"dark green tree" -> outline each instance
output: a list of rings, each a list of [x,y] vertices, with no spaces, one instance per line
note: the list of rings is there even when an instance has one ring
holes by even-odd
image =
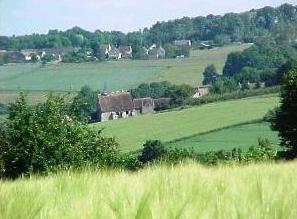
[[[203,83],[203,85],[211,84],[215,83],[216,79],[217,81],[218,75],[215,65],[211,64],[212,65],[208,65],[205,69],[203,73],[204,78]]]
[[[282,141],[282,145],[287,148],[288,148],[293,159],[297,157],[297,68],[296,68],[292,70],[286,75],[285,75],[283,88],[282,89],[281,99],[281,103],[280,107],[276,109],[275,116],[272,117],[271,121],[273,129],[278,131]]]
[[[163,144],[158,140],[148,140],[150,141],[146,141],[146,142],[143,146],[139,159],[142,163],[146,163],[154,161],[160,159],[166,152],[166,151]]]
[[[79,92],[78,93],[76,97],[75,96],[71,105],[71,110],[79,121],[90,122],[96,120],[96,117],[98,109],[98,102],[97,104],[98,96],[98,92],[94,91],[88,86],[83,86]]]

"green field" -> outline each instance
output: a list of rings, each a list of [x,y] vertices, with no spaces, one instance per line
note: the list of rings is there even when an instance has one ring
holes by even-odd
[[[202,73],[205,67],[209,64],[215,64],[220,72],[221,71],[229,53],[235,51],[241,51],[251,46],[246,44],[238,46],[234,45],[210,50],[199,50],[193,51],[190,58],[182,59],[150,60],[127,60],[92,63],[68,64],[58,63],[60,64],[49,64],[43,67],[39,64],[23,64],[0,66],[0,90],[25,90],[46,91],[50,90],[55,91],[77,91],[84,85],[89,85],[95,89],[103,89],[104,87],[110,90],[114,90],[127,89],[138,85],[142,82],[162,81],[166,80],[176,84],[185,83],[195,86],[201,83],[202,79]]]
[[[272,131],[268,123],[263,122],[261,123],[255,123],[239,125],[229,128],[225,128],[221,130],[213,131],[209,133],[198,135],[195,136],[177,140],[173,142],[166,144],[167,147],[178,148],[192,149],[199,152],[204,152],[222,150],[231,150],[236,147],[243,149],[247,149],[252,146],[258,144],[258,137],[266,138],[274,145],[278,145],[279,141],[277,132]]]
[[[13,181],[0,181],[0,218],[18,219],[23,218],[50,219],[62,218],[67,219],[76,219],[86,218],[90,219],[123,218],[149,219],[154,218],[170,219],[175,218],[211,218],[234,219],[242,218],[265,219],[277,218],[284,219],[297,219],[297,208],[293,207],[297,200],[297,162],[292,163],[272,164],[263,164],[244,166],[207,168],[191,163],[173,167],[154,167],[135,173],[120,171],[85,171],[81,173],[62,173],[44,178],[35,177]]]
[[[151,139],[156,139],[167,142],[208,132],[218,129],[263,118],[268,111],[278,105],[279,99],[276,95],[255,97],[238,100],[221,102],[209,104],[182,110],[180,111],[174,111],[166,113],[152,114],[132,118],[100,123],[93,125],[96,128],[105,130],[102,132],[109,136],[113,136],[120,144],[122,151],[129,151],[141,148],[144,142]]]

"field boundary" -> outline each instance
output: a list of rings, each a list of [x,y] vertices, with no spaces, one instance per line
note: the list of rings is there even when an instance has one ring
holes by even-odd
[[[253,120],[246,122],[240,123],[233,125],[231,125],[219,128],[204,132],[197,134],[192,135],[185,137],[176,139],[169,141],[163,143],[165,144],[170,144],[184,141],[192,138],[209,134],[213,133],[227,129],[234,128],[245,125],[253,124],[257,124],[260,123],[265,122],[264,119],[255,119],[257,120]]]

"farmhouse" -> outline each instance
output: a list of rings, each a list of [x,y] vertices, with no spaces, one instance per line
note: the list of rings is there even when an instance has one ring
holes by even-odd
[[[133,103],[131,94],[126,92],[120,92],[122,93],[118,93],[107,95],[99,95],[98,99],[99,111],[99,120],[102,121],[114,120],[120,118],[125,118],[136,115],[135,114],[134,109],[134,105]]]
[[[211,87],[210,85],[204,85],[206,86],[201,86],[194,88],[194,93],[195,93],[193,97],[194,98],[199,98],[201,97],[209,94]]]
[[[193,45],[192,44],[190,40],[175,40],[174,43],[175,46],[185,48],[189,48]]]
[[[155,108],[154,100],[152,98],[148,97],[149,98],[143,98],[135,99],[133,100],[135,112],[138,114],[144,114],[153,113]]]
[[[122,58],[132,58],[133,56],[133,50],[131,46],[119,46],[119,48],[118,48],[122,55]]]
[[[116,48],[112,48],[109,52],[107,56],[109,57],[107,58],[114,59],[121,59],[122,58],[122,54],[120,50]]]
[[[111,50],[112,49],[110,44],[101,44],[99,48],[99,52],[101,56],[103,56],[108,57],[109,55],[109,53]]]
[[[4,60],[5,60],[6,63],[21,63],[25,62],[25,58],[23,54],[21,52],[15,51],[1,51],[0,53],[0,57]]]
[[[148,52],[149,58],[152,59],[164,59],[166,56],[166,52],[164,48],[160,47],[158,48],[155,44],[151,46]]]

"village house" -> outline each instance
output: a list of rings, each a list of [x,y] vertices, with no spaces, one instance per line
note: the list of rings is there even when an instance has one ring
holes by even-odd
[[[161,47],[157,47],[154,43],[149,49],[148,54],[150,59],[164,59],[166,57],[166,53],[165,49],[160,46]]]
[[[111,45],[109,44],[101,44],[99,48],[99,50],[100,56],[109,57],[109,53],[112,49]]]
[[[26,61],[25,58],[25,57],[21,52],[17,51],[6,51],[2,50],[0,53],[0,57],[4,60],[5,60],[6,63],[24,63]]]
[[[109,59],[120,59],[122,58],[122,54],[120,50],[116,48],[112,48],[109,52],[107,56]]]
[[[99,95],[98,99],[99,113],[99,120],[102,121],[114,120],[120,118],[125,118],[136,115],[135,114],[134,110],[134,106],[131,94],[127,92],[121,92],[117,93],[113,93],[109,95]]]
[[[37,60],[41,60],[41,58],[42,58],[46,55],[45,51],[32,49],[28,49],[26,50],[21,50],[21,52],[24,56],[26,61],[31,61],[34,56]]]
[[[175,46],[185,48],[189,48],[193,45],[192,44],[190,40],[175,40],[174,43]]]
[[[119,46],[119,48],[118,48],[122,55],[122,58],[132,58],[133,56],[133,50],[131,46]]]
[[[201,42],[199,43],[198,44],[198,49],[202,50],[207,49],[211,49],[214,47],[212,46],[207,42]]]
[[[203,96],[208,95],[210,92],[211,86],[209,85],[204,85],[206,86],[201,86],[194,88],[194,93],[193,98],[199,98]]]
[[[133,100],[135,112],[138,114],[144,114],[153,113],[155,108],[154,100],[152,98],[148,97],[149,98],[143,98],[135,99]]]

